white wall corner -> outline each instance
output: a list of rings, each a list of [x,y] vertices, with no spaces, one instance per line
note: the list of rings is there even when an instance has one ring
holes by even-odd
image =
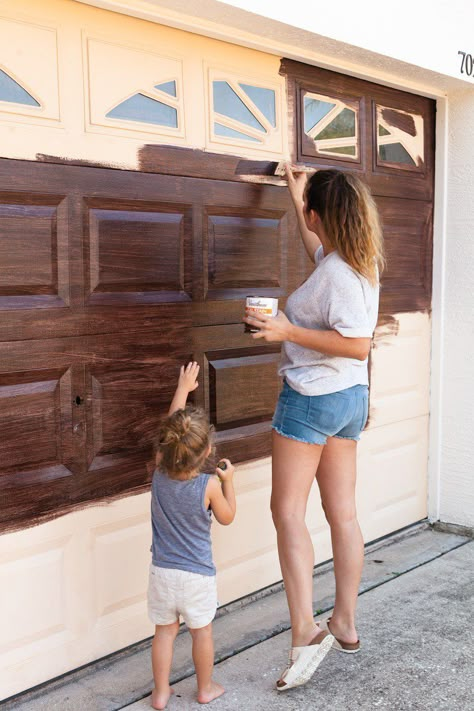
[[[448,155],[445,258],[443,300],[444,321],[442,330],[441,437],[440,459],[439,516],[441,521],[467,526],[474,526],[474,449],[472,445],[472,435],[474,427],[474,382],[472,366],[472,354],[474,350],[474,212],[472,208],[472,197],[474,190],[474,124],[468,118],[474,114],[474,88],[453,92],[449,96],[448,111]]]
[[[443,376],[444,318],[446,238],[447,187],[448,157],[448,99],[438,99],[436,109],[435,191],[433,229],[433,257],[431,357],[429,454],[428,467],[428,516],[430,521],[438,521],[440,517],[441,465],[443,387]]]

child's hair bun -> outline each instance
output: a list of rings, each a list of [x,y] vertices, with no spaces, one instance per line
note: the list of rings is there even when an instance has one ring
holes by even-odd
[[[158,449],[161,454],[161,460],[160,465],[171,477],[194,472],[201,468],[208,454],[211,443],[212,428],[204,411],[200,408],[190,405],[183,409],[178,410],[164,420],[161,426],[158,439]]]

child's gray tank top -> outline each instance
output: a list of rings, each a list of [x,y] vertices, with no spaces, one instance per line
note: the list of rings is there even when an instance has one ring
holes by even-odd
[[[152,523],[152,564],[158,567],[177,569],[210,576],[215,575],[216,571],[213,561],[210,532],[211,524],[211,511],[205,508],[205,493],[210,474],[201,474],[189,480],[180,480],[172,479],[159,470],[155,470],[152,482],[152,499],[151,503]]]

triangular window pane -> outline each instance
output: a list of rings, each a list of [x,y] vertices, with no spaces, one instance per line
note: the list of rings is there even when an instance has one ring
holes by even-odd
[[[323,148],[319,147],[319,151],[322,153],[335,154],[348,155],[354,157],[356,156],[356,146],[340,146],[330,147],[326,146]]]
[[[214,107],[214,111],[265,133],[264,128],[246,106],[227,82],[223,81],[213,81]]]
[[[39,102],[34,99],[25,89],[2,70],[0,68],[0,101],[4,101],[9,102],[33,106],[40,107]]]
[[[316,140],[330,139],[346,137],[355,137],[355,113],[353,110],[345,108],[317,135],[313,138]]]
[[[177,96],[176,85],[176,81],[173,80],[156,85],[155,88],[172,96],[175,97]]]
[[[384,128],[381,124],[379,124],[378,131],[378,135],[381,136],[386,136],[391,135],[389,131]]]
[[[176,109],[156,100],[139,93],[124,101],[106,114],[107,118],[112,118],[142,122],[174,128],[178,127],[177,113]]]
[[[304,131],[307,133],[333,109],[336,104],[322,101],[322,100],[312,98],[308,96],[305,96],[304,101]]]
[[[275,91],[270,89],[250,85],[241,83],[239,85],[268,120],[274,128],[276,125]]]
[[[416,166],[416,163],[401,143],[393,143],[379,146],[379,156],[381,160],[393,163],[406,164],[412,166]]]
[[[247,135],[217,122],[214,122],[214,131],[216,135],[222,136],[261,143],[260,140],[252,136]]]

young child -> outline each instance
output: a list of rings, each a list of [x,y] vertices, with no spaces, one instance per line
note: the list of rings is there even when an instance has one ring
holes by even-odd
[[[201,468],[212,449],[212,428],[204,411],[192,406],[186,406],[188,394],[198,387],[199,364],[193,362],[181,367],[177,388],[168,413],[159,433],[157,463],[152,482],[152,562],[150,570],[148,597],[149,617],[156,627],[152,647],[152,663],[155,687],[152,693],[152,706],[156,709],[164,709],[173,691],[169,684],[174,642],[179,629],[179,614],[185,620],[192,637],[192,654],[196,672],[198,691],[197,700],[204,705],[224,693],[224,688],[212,680],[214,657],[212,623],[217,607],[216,579],[210,539],[211,511],[219,523],[227,526],[234,520],[236,508],[233,480],[234,468],[228,459],[222,460],[216,470],[217,476],[201,473]]]

